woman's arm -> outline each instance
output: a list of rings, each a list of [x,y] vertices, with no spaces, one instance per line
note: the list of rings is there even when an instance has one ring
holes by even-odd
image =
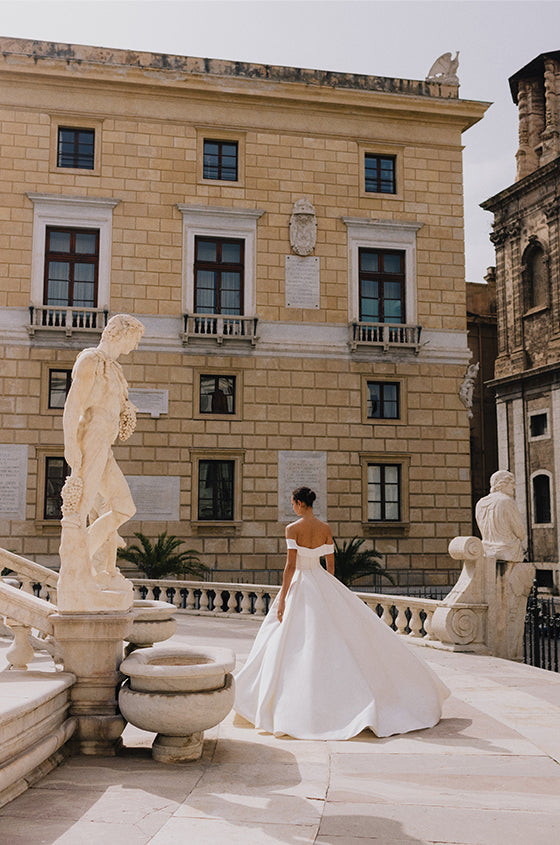
[[[297,553],[297,549],[288,549],[286,558],[286,562],[284,570],[281,590],[279,596],[277,611],[277,618],[282,623],[285,607],[286,598],[295,570]]]
[[[327,571],[332,575],[334,575],[335,564],[334,557],[334,553],[331,553],[325,556],[326,564]]]

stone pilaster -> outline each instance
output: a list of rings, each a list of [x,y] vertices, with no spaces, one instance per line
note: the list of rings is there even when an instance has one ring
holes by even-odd
[[[558,116],[557,99],[557,81],[556,72],[557,64],[554,59],[549,57],[544,59],[544,85],[545,107],[545,128],[541,135],[542,145],[542,152],[540,162],[541,166],[546,164],[555,158],[560,154]]]
[[[73,741],[80,754],[101,756],[114,755],[121,744],[121,734],[126,724],[118,709],[118,689],[121,679],[119,669],[123,656],[123,641],[132,626],[132,612],[119,613],[95,613],[57,614],[52,616],[55,639],[62,648],[65,671],[73,673],[78,678],[72,689],[70,713],[78,719],[78,725]]]

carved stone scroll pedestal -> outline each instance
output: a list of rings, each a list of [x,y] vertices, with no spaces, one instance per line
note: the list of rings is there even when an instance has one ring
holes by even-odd
[[[455,586],[433,614],[431,628],[433,634],[443,645],[451,650],[490,653],[498,657],[521,661],[526,604],[534,575],[534,565],[524,562],[508,562],[485,556],[482,542],[477,537],[457,537],[449,544],[449,552],[452,558],[463,560],[463,569]]]
[[[123,657],[123,640],[131,630],[133,619],[133,612],[119,613],[64,613],[51,616],[55,638],[63,650],[65,671],[73,673],[78,678],[72,688],[70,714],[76,717],[78,724],[73,740],[77,752],[85,755],[112,756],[117,752],[121,744],[121,735],[126,723],[119,711],[117,697],[121,678],[119,667]]]
[[[487,636],[487,604],[485,600],[486,587],[485,582],[484,554],[481,541],[475,537],[456,537],[450,543],[449,552],[452,557],[463,561],[463,569],[457,583],[434,613],[431,622],[431,630],[434,637],[450,650],[480,653],[488,653]]]

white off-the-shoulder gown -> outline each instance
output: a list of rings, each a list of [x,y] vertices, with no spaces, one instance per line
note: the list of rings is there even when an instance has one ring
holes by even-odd
[[[321,566],[320,558],[333,552],[332,544],[309,548],[298,546],[294,540],[287,540],[288,547],[297,549],[296,570],[287,595],[283,623],[278,622],[276,612],[277,598],[258,632],[246,664],[236,675],[235,711],[258,728],[279,736],[284,734],[301,739],[323,740],[348,739],[368,728],[380,737],[431,727],[441,719],[441,706],[450,692],[421,657],[406,644],[358,597]]]

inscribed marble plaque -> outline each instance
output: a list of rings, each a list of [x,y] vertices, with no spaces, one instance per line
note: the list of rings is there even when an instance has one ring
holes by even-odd
[[[292,522],[297,518],[292,508],[291,501],[291,491],[298,486],[306,486],[310,488],[316,493],[317,498],[314,508],[315,515],[322,520],[327,520],[326,498],[327,494],[327,453],[311,451],[279,451],[278,456],[279,463],[278,470],[279,485],[278,496],[278,521],[283,522]]]
[[[288,254],[285,259],[285,301],[286,307],[297,308],[318,309],[320,305],[320,266],[318,257],[302,257]]]
[[[26,520],[26,513],[27,468],[28,452],[28,445],[0,445],[0,519]]]
[[[138,413],[144,413],[149,414],[153,418],[157,418],[162,414],[168,414],[168,390],[142,389],[129,389],[128,394],[129,400],[136,406]]]
[[[132,517],[132,521],[178,521],[180,516],[180,477],[138,476],[128,476],[126,477],[136,508],[136,514]]]

